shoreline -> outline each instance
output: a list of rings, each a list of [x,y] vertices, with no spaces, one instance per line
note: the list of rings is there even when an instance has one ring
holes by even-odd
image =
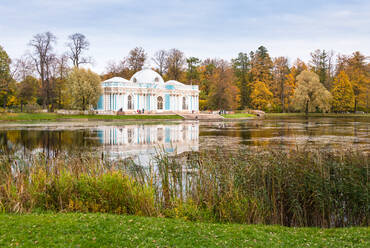
[[[136,122],[142,123],[145,122],[149,123],[158,122],[165,122],[188,121],[187,119],[177,114],[167,115],[64,115],[52,113],[2,113],[0,116],[0,123],[33,123],[38,122],[42,123],[47,122],[111,122],[115,123],[120,122],[127,122],[131,123]],[[328,113],[330,114],[312,113],[306,115],[303,113],[266,113],[263,117],[251,116],[247,114],[243,117],[233,117],[236,115],[223,115],[224,118],[220,119],[200,119],[194,121],[205,122],[216,121],[225,122],[253,120],[257,119],[261,120],[265,119],[286,118],[294,118],[298,117],[317,118],[370,118],[370,114],[340,114]]]

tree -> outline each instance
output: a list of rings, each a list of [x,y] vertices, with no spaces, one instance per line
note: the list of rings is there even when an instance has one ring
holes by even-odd
[[[271,105],[273,96],[272,92],[268,89],[265,83],[260,81],[258,81],[253,84],[253,89],[251,95],[251,99],[252,99],[251,103],[253,108],[258,109],[265,110]]]
[[[90,44],[86,37],[83,34],[79,33],[75,33],[69,36],[68,35],[69,43],[68,41],[67,46],[69,49],[68,56],[72,62],[74,67],[79,67],[80,63],[81,64],[91,63],[91,58],[85,57],[83,55],[84,51],[88,51]]]
[[[334,52],[332,51],[328,52],[324,50],[316,49],[318,50],[316,50],[310,54],[311,56],[310,64],[312,71],[316,73],[319,77],[320,78],[320,82],[324,85],[327,90],[331,89],[332,78],[333,64],[332,59],[333,61]]]
[[[269,55],[267,50],[264,46],[260,46],[255,53],[251,52],[250,54],[251,60],[251,78],[253,82],[257,82],[259,81],[263,82],[270,88],[273,79],[272,74],[273,63]]]
[[[14,63],[12,63],[12,68],[11,70],[12,78],[19,82],[24,80],[27,76],[30,76],[34,74],[35,70],[35,65],[34,65],[32,60],[29,56],[25,55],[21,57],[17,59],[16,59]]]
[[[366,63],[367,58],[364,55],[357,51],[350,56],[344,58],[344,61],[342,61],[344,70],[348,76],[353,88],[354,93],[355,97],[354,111],[357,111],[358,107],[368,110],[370,105],[368,105],[369,101],[370,87],[370,67],[369,63]]]
[[[70,69],[67,62],[68,62],[68,55],[64,54],[58,57],[57,56],[54,66],[55,85],[54,89],[56,101],[56,103],[59,109],[66,106],[70,105],[70,100],[68,96],[69,94],[67,93],[69,89],[67,87],[67,77],[70,70]]]
[[[273,95],[276,96],[276,100],[280,103],[282,110],[282,112],[285,112],[285,101],[287,94],[287,88],[289,87],[287,84],[287,77],[290,71],[289,72],[288,59],[285,57],[276,57],[273,62],[274,66],[273,68],[274,82],[274,86],[272,89]]]
[[[211,83],[208,104],[212,109],[235,109],[239,106],[240,96],[239,90],[237,86],[233,84],[235,81],[234,73],[230,65],[224,60],[219,60],[221,61],[217,61],[217,66],[212,70],[214,70],[209,79]]]
[[[67,80],[68,86],[70,90],[71,96],[72,98],[73,106],[79,109],[86,110],[90,106],[94,106],[97,104],[99,97],[101,93],[100,77],[96,74],[91,71],[92,70],[87,70],[80,68],[75,67],[68,76]]]
[[[205,110],[209,108],[208,99],[209,101],[210,95],[212,82],[212,78],[216,68],[215,64],[208,59],[204,61],[203,61],[202,65],[199,67],[200,79],[199,91],[200,89],[199,98],[199,106],[201,110]]]
[[[249,75],[251,63],[250,61],[247,53],[239,53],[237,58],[233,59],[232,60],[232,64],[234,72],[238,82],[237,83],[241,96],[240,104],[240,108],[243,109],[246,107],[250,106],[251,101],[250,98],[251,88],[250,90]]]
[[[102,77],[103,81],[104,80],[114,77],[118,77],[129,78],[131,77],[133,73],[130,70],[128,66],[127,59],[124,59],[116,63],[117,62],[112,61],[108,62],[108,64],[106,68],[106,72]]]
[[[0,45],[0,99],[1,97],[3,107],[5,108],[7,104],[7,102],[11,92],[10,93],[9,84],[11,83],[12,79],[10,75],[10,67],[11,61],[8,55],[4,49]]]
[[[299,59],[297,59],[294,63],[292,67],[291,66],[290,71],[286,76],[285,86],[284,87],[285,94],[284,110],[288,109],[289,111],[294,109],[292,98],[293,100],[293,98],[297,83],[297,77],[302,71],[307,70],[307,67],[305,63]]]
[[[342,112],[349,111],[353,110],[354,102],[354,93],[352,87],[352,86],[347,75],[343,70],[334,80],[333,88],[331,93],[332,93],[333,98],[332,107],[334,112]]]
[[[143,67],[147,56],[143,48],[139,47],[136,47],[130,51],[127,60],[128,66],[129,68],[132,72],[132,74],[138,71],[142,70]]]
[[[198,58],[194,57],[189,57],[186,61],[188,66],[186,74],[186,78],[187,80],[191,85],[195,83],[197,84],[199,84],[195,82],[199,80],[199,74],[198,67],[201,61]]]
[[[21,113],[23,110],[23,106],[27,104],[32,104],[36,103],[37,96],[39,88],[39,81],[35,78],[31,76],[26,76],[26,78],[22,81],[20,83],[18,87],[18,99],[20,103],[21,107]]]
[[[330,93],[320,82],[319,76],[313,72],[306,70],[302,72],[297,76],[297,87],[294,94],[293,101],[294,105],[297,110],[304,111],[307,115],[309,111],[310,112],[315,112],[318,110],[329,112],[330,108],[330,104],[332,97]]]
[[[167,53],[165,50],[160,50],[155,53],[153,58],[152,59],[158,67],[158,72],[162,77],[166,71],[166,67]]]
[[[53,49],[53,46],[56,42],[56,38],[51,32],[47,32],[40,34],[36,34],[33,38],[28,44],[34,49],[32,58],[36,67],[38,73],[40,77],[41,83],[41,93],[43,105],[44,108],[48,108],[50,111],[50,105],[52,102],[52,94],[51,69],[51,64],[54,60],[56,56],[52,53]]]
[[[167,70],[167,78],[169,79],[176,80],[180,81],[183,73],[183,68],[185,64],[185,60],[183,52],[177,49],[171,49],[168,53],[166,64]]]

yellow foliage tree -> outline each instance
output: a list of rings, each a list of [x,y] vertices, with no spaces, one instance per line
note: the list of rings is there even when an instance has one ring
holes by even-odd
[[[339,112],[350,111],[353,109],[355,101],[354,92],[353,90],[347,74],[343,71],[342,70],[334,80],[332,92],[331,92],[333,97],[332,106],[334,112]]]
[[[251,101],[252,107],[258,109],[262,110],[266,110],[271,104],[273,99],[273,95],[271,91],[269,90],[264,82],[258,81],[253,84],[253,89],[251,95]]]

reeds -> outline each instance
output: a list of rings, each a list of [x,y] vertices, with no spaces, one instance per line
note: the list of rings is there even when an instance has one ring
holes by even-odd
[[[369,202],[369,182],[368,155],[356,150],[339,151],[311,150],[277,151],[271,150],[241,150],[237,153],[219,152],[191,152],[174,158],[160,152],[149,167],[143,167],[130,161],[114,161],[102,159],[92,153],[83,155],[61,155],[53,159],[47,159],[40,155],[21,160],[7,155],[0,156],[0,210],[7,212],[27,212],[41,210],[63,211],[106,212],[153,216],[164,216],[199,221],[275,224],[290,226],[318,226],[322,227],[365,226],[369,224],[370,207]]]

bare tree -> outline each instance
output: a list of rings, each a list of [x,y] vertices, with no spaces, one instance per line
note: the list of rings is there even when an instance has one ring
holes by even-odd
[[[53,53],[53,46],[56,42],[56,37],[50,32],[44,32],[46,33],[36,34],[33,38],[29,43],[33,50],[32,58],[37,71],[40,77],[41,81],[42,92],[41,92],[43,103],[44,108],[48,107],[49,111],[49,105],[51,102],[51,81],[50,64],[54,61],[55,57]]]
[[[23,56],[15,60],[14,63],[11,64],[11,75],[16,81],[20,82],[24,80],[28,76],[33,76],[35,72],[35,67],[34,62],[30,56],[28,55],[23,55]]]
[[[153,58],[152,59],[158,67],[158,68],[159,73],[162,77],[166,70],[166,68],[167,52],[164,50],[160,50],[155,53]]]
[[[182,75],[185,63],[185,58],[184,53],[177,49],[171,49],[168,53],[167,59],[166,61],[167,73],[169,78],[172,79],[176,80],[180,80],[181,75]]]
[[[71,35],[67,38],[71,41],[66,44],[69,49],[68,55],[73,64],[74,67],[79,67],[80,64],[86,64],[91,63],[91,59],[92,58],[83,56],[83,52],[89,49],[90,44],[86,37],[82,34],[80,33],[76,33]]]
[[[142,47],[136,47],[130,51],[127,60],[128,65],[130,70],[132,70],[134,73],[141,70],[143,68],[147,55]]]

